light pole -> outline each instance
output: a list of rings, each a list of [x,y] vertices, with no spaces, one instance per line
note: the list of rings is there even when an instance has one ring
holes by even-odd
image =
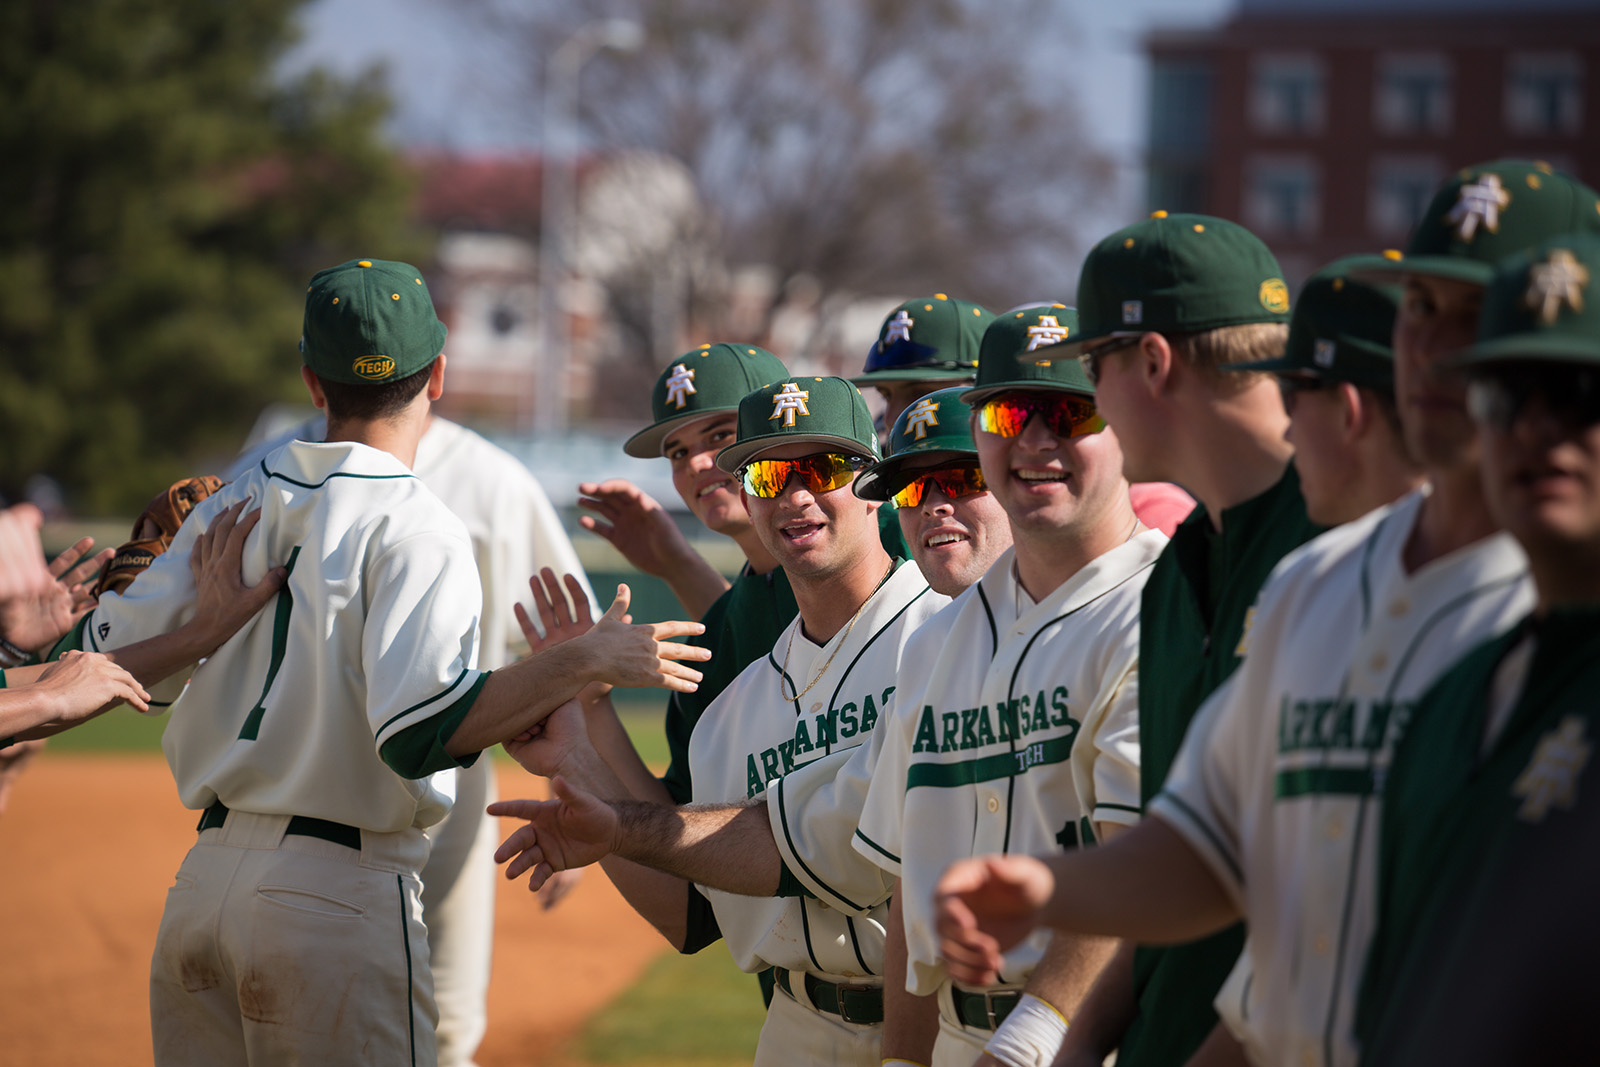
[[[560,45],[550,57],[543,85],[540,253],[541,352],[536,363],[542,372],[535,384],[533,432],[562,433],[567,425],[567,368],[570,340],[562,292],[568,273],[571,244],[569,233],[577,171],[576,139],[572,136],[579,75],[585,62],[604,48],[628,53],[639,49],[645,41],[644,29],[639,23],[626,19],[604,19],[584,24]]]

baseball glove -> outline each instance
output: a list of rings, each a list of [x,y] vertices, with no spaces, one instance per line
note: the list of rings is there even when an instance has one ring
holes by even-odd
[[[95,586],[94,595],[98,597],[108,592],[120,594],[168,547],[185,519],[197,505],[218,490],[224,483],[217,476],[207,475],[183,479],[174,483],[151,500],[134,524],[131,539],[119,547]]]

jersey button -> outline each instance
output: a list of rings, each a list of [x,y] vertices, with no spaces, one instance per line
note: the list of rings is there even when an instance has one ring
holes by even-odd
[[[1308,1046],[1302,1049],[1300,1060],[1303,1067],[1317,1067],[1318,1058],[1314,1048]]]
[[[996,813],[999,809],[999,803],[998,798],[994,796],[990,796],[987,801],[987,810],[991,813]]]
[[[1315,953],[1320,956],[1324,956],[1328,954],[1330,947],[1330,940],[1326,934],[1320,934],[1314,939],[1313,948]]]
[[[1392,602],[1389,607],[1389,614],[1394,617],[1401,617],[1405,615],[1409,612],[1410,605],[1405,599],[1401,598]]]
[[[1385,670],[1389,662],[1387,657],[1382,651],[1374,654],[1370,661],[1370,669],[1375,673],[1380,673]]]
[[[1335,817],[1330,818],[1326,826],[1326,833],[1328,838],[1332,840],[1337,840],[1344,834],[1344,826],[1341,819]]]
[[[810,711],[812,713],[816,713],[822,709],[822,704],[820,701],[815,703],[811,706]]]

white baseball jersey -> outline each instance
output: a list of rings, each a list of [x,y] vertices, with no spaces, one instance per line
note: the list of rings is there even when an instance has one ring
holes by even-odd
[[[528,652],[512,610],[519,601],[536,621],[527,581],[543,566],[579,577],[597,618],[611,604],[598,602],[558,515],[543,488],[522,463],[475,432],[435,415],[419,442],[412,472],[466,524],[482,581],[483,601],[479,662],[486,669],[498,669]],[[326,418],[319,415],[260,444],[250,443],[227,475],[232,479],[256,466],[264,456],[292,440],[321,442],[326,434]]]
[[[1247,918],[1249,938],[1240,966],[1218,997],[1217,1009],[1256,1063],[1349,1067],[1359,1058],[1351,1037],[1355,999],[1375,918],[1375,863],[1382,778],[1416,698],[1463,653],[1524,617],[1534,603],[1524,555],[1509,535],[1498,534],[1407,573],[1401,557],[1427,491],[1420,490],[1355,522],[1336,528],[1286,556],[1263,588],[1243,642],[1248,647],[1239,669],[1198,712],[1163,790],[1150,804],[1207,862]]]
[[[175,698],[162,742],[185,807],[202,810],[218,800],[236,811],[311,816],[384,833],[435,823],[449,811],[450,797],[433,779],[405,780],[381,761],[379,748],[399,732],[475,696],[485,675],[475,668],[480,592],[470,544],[463,524],[392,455],[357,443],[316,444],[296,441],[282,447],[201,504],[184,524],[172,545],[122,596],[104,597],[85,623],[84,648],[112,649],[169,631],[192,615],[194,588],[187,551],[217,513],[246,497],[262,509],[262,519],[245,543],[243,578],[253,584],[274,564],[292,568],[279,596],[195,670],[186,690],[182,671],[151,692],[159,701]]]
[[[907,988],[916,995],[933,995],[948,976],[937,949],[931,889],[948,864],[981,853],[1044,853],[1080,843],[1085,821],[1134,824],[1140,813],[1137,672],[1141,591],[1168,538],[1149,530],[1095,559],[1037,604],[1020,589],[1012,549],[916,636],[904,659],[894,713],[881,728],[880,753],[853,845],[859,853],[901,880],[908,957]],[[1047,932],[1036,933],[1008,952],[1000,983],[1024,983],[1050,940]]]
[[[729,802],[760,795],[775,781],[799,768],[825,775],[843,764],[880,722],[895,692],[896,672],[907,637],[949,600],[930,589],[915,565],[902,561],[864,606],[856,622],[819,648],[798,631],[802,621],[797,617],[779,637],[770,656],[751,663],[710,705],[691,736],[690,757],[695,802]],[[827,901],[800,896],[748,897],[700,887],[713,906],[721,930],[736,963],[745,971],[755,972],[769,965],[841,979],[882,974],[884,904],[857,915],[834,908]],[[831,833],[846,842],[855,826],[858,810],[811,803],[806,818],[809,833]],[[810,686],[800,699],[787,699]]]

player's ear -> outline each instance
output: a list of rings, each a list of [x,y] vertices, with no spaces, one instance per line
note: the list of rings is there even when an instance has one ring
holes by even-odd
[[[1350,383],[1341,382],[1336,384],[1335,388],[1340,399],[1340,429],[1342,438],[1347,442],[1353,442],[1364,434],[1372,419],[1381,415],[1372,404],[1367,403],[1367,398],[1358,387]]]
[[[1152,396],[1167,392],[1172,387],[1176,362],[1176,358],[1168,339],[1158,333],[1148,332],[1142,335],[1132,359],[1147,390]]]
[[[327,406],[326,397],[319,380],[309,367],[302,365],[301,370],[302,379],[308,389],[313,404],[317,409],[325,411]]]
[[[427,389],[429,402],[437,402],[443,395],[444,374],[446,362],[446,356],[442,351],[431,365]]]

